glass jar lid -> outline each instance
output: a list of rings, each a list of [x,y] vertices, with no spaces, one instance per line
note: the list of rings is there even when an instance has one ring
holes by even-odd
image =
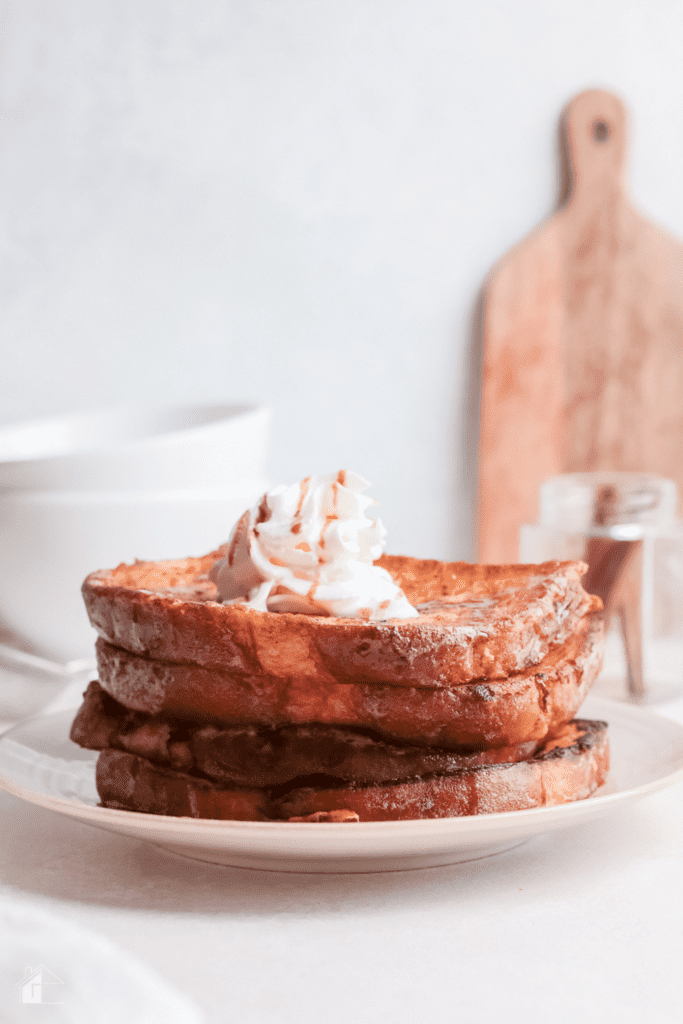
[[[587,473],[564,474],[548,479],[540,488],[540,523],[545,526],[580,533],[607,533],[633,536],[661,527],[672,526],[676,521],[677,489],[675,481],[652,474],[599,471]]]

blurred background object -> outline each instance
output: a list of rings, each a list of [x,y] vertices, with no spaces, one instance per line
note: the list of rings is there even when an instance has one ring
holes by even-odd
[[[627,695],[638,701],[661,701],[683,693],[683,523],[676,518],[677,490],[675,482],[650,474],[600,472],[562,475],[547,480],[541,488],[539,522],[520,527],[519,559],[532,562],[559,559],[585,560],[589,566],[583,586],[603,599],[607,640],[604,672],[599,685],[616,695]]]
[[[265,475],[271,411],[256,406],[174,407],[77,414],[0,428],[0,622],[16,634],[20,651],[61,662],[92,658],[95,634],[87,618],[79,590],[88,572],[136,560],[157,560],[205,554],[225,542],[235,521],[269,486]],[[7,670],[17,673],[26,669],[26,659],[5,660]]]
[[[243,487],[252,479],[261,480],[265,471],[271,414],[269,409],[252,405],[182,406],[160,407],[153,404],[125,409],[111,409],[76,413],[34,421],[24,421],[0,427],[0,496],[11,491],[157,491]]]
[[[35,655],[30,644],[19,637],[10,629],[0,624],[0,732],[14,722],[46,709],[54,701],[60,701],[62,696],[68,693],[67,708],[75,705],[90,679],[96,678],[96,664],[93,651],[87,658],[73,660],[64,664]],[[55,708],[61,711],[61,702]]]
[[[557,473],[605,470],[658,473],[683,483],[683,247],[636,211],[625,194],[626,114],[622,102],[611,93],[597,90],[582,93],[569,103],[562,117],[562,133],[569,159],[567,199],[554,216],[501,260],[488,287],[485,310],[480,455],[479,558],[486,562],[509,562],[516,558],[519,526],[535,516],[538,489],[544,479]]]
[[[648,216],[683,238],[683,103],[679,81],[683,7],[670,3],[656,17],[648,0],[577,0],[570,9],[541,0],[455,4],[450,0],[347,0],[343,5],[296,0],[252,4],[230,0],[123,0],[95,5],[84,1],[5,0],[2,7],[0,213],[0,339],[0,418],[4,423],[109,406],[237,401],[245,395],[274,409],[276,424],[268,476],[277,482],[348,466],[372,481],[392,552],[425,557],[474,557],[479,351],[472,341],[478,290],[494,261],[554,209],[558,194],[557,115],[570,97],[595,84],[621,94],[633,115],[631,184],[638,203]]]

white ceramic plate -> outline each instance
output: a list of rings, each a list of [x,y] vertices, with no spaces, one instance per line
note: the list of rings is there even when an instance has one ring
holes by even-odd
[[[591,697],[581,709],[581,716],[609,721],[612,759],[609,781],[589,800],[553,807],[459,818],[398,822],[340,824],[252,823],[165,817],[99,807],[94,782],[95,752],[85,751],[67,740],[73,710],[39,717],[18,725],[0,738],[0,787],[28,801],[94,825],[156,844],[164,849],[196,860],[240,867],[301,872],[360,872],[401,870],[445,865],[486,856],[513,848],[533,836],[582,823],[683,779],[683,725],[641,708]]]

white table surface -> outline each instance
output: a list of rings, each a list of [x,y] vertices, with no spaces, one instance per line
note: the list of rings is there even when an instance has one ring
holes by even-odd
[[[347,875],[286,875],[207,866],[173,857],[149,845],[79,823],[0,792],[0,892],[49,909],[101,933],[154,970],[201,1007],[208,1024],[367,1022],[374,1024],[528,1022],[539,1015],[554,1023],[683,1022],[683,783],[589,824],[534,840],[507,854],[446,868],[387,874]],[[655,709],[683,722],[683,698]]]

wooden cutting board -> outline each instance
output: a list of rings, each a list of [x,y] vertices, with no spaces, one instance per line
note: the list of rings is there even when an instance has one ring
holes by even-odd
[[[620,99],[604,91],[587,91],[572,100],[563,113],[561,126],[569,167],[568,199],[547,222],[516,246],[493,270],[486,289],[483,338],[483,370],[479,454],[479,560],[494,563],[517,561],[519,525],[536,521],[540,483],[556,473],[595,470],[649,471],[675,479],[683,494],[683,247],[635,210],[625,193],[626,111]]]

